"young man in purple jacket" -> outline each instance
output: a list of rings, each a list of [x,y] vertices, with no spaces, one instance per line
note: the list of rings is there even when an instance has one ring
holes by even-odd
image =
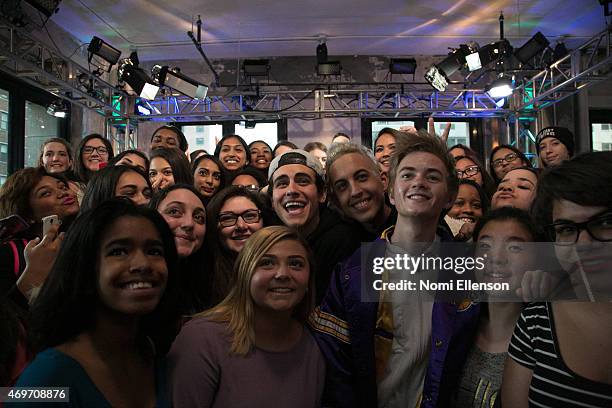
[[[453,161],[443,141],[424,132],[400,135],[389,173],[389,196],[398,213],[396,225],[388,229],[369,249],[363,248],[335,269],[328,292],[310,320],[317,341],[328,362],[327,380],[324,401],[325,407],[443,407],[459,373],[477,321],[478,306],[470,302],[434,302],[417,294],[407,295],[398,291],[374,291],[372,283],[375,278],[372,268],[374,258],[423,254],[436,256],[440,242],[452,241],[452,237],[437,226],[442,211],[453,204],[457,192],[458,182]],[[382,276],[390,282],[399,278],[396,270],[385,270]],[[421,270],[415,272],[424,278],[438,279]]]

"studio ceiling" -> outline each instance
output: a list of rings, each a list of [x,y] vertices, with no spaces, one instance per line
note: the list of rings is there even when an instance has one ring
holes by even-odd
[[[503,10],[505,17],[505,34],[514,46],[520,46],[538,30],[547,36],[553,46],[557,39],[564,38],[569,49],[576,46],[605,28],[603,9],[597,0],[552,1],[548,0],[502,0],[490,1],[468,0],[432,0],[424,1],[390,0],[236,0],[177,0],[173,1],[117,0],[63,0],[58,14],[53,16],[53,21],[81,41],[88,42],[94,34],[125,51],[137,49],[141,60],[200,59],[186,33],[199,13],[203,22],[202,38],[205,51],[210,58],[241,58],[314,55],[317,39],[322,34],[327,36],[329,55],[444,55],[449,48],[473,40],[482,45],[499,38],[499,13]]]

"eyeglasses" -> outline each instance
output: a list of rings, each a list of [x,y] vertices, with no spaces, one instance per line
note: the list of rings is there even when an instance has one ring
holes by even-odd
[[[581,231],[586,230],[591,237],[597,241],[608,242],[612,241],[612,211],[609,209],[602,213],[596,215],[586,222],[579,223],[575,223],[567,221],[561,221],[548,225],[547,229],[550,237],[553,241],[555,245],[564,246],[574,245],[578,240]]]
[[[457,174],[459,178],[469,178],[474,176],[480,172],[481,171],[479,167],[479,166],[476,165],[465,168],[464,170],[457,170]]]
[[[220,226],[225,227],[229,227],[233,226],[237,223],[238,217],[242,218],[245,223],[249,224],[253,224],[259,222],[261,218],[261,210],[254,210],[250,209],[252,210],[247,210],[240,214],[238,214],[231,212],[226,212],[219,214],[219,222]]]
[[[508,163],[515,161],[518,157],[519,156],[515,153],[509,153],[509,154],[501,158],[497,159],[492,162],[493,167],[496,168],[500,167],[504,161]]]
[[[103,146],[97,147],[89,146],[85,146],[83,149],[83,153],[87,154],[91,154],[95,151],[99,154],[104,154],[108,153],[108,150]]]

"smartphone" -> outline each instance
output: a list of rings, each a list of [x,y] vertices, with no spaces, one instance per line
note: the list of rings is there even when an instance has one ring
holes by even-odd
[[[9,238],[20,232],[27,230],[31,225],[24,219],[20,216],[15,214],[5,218],[0,219],[0,239]]]
[[[43,236],[47,235],[48,232],[51,227],[51,226],[56,225],[60,223],[59,219],[57,215],[51,215],[49,216],[43,217],[42,221],[43,223]]]

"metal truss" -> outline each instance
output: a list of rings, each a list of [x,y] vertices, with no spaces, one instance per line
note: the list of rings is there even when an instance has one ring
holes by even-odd
[[[114,114],[125,118],[129,117],[125,111],[125,103],[120,106],[113,106],[112,101],[113,94],[128,97],[124,92],[119,90],[96,75],[92,74],[89,69],[83,67],[63,55],[58,51],[35,39],[23,28],[18,27],[0,17],[0,70],[19,78],[25,82],[51,93],[57,97],[104,115]]]
[[[612,77],[612,51],[611,32],[612,28],[608,28],[593,37],[580,47],[572,51],[531,78],[523,80],[521,84],[515,91],[512,110],[518,113],[543,109],[547,106],[557,103],[589,86]]]
[[[138,116],[138,120],[181,121],[212,120],[255,120],[291,118],[314,119],[328,117],[367,117],[374,118],[413,117],[428,116],[432,113],[439,116],[462,117],[505,116],[510,111],[498,107],[495,100],[491,99],[483,90],[448,90],[444,92],[433,91],[429,85],[415,85],[389,86],[381,83],[358,89],[339,89],[334,87],[287,90],[282,85],[261,87],[255,91],[236,93],[230,93],[226,96],[209,96],[203,102],[184,97],[170,96],[143,104],[152,111],[150,115]]]

